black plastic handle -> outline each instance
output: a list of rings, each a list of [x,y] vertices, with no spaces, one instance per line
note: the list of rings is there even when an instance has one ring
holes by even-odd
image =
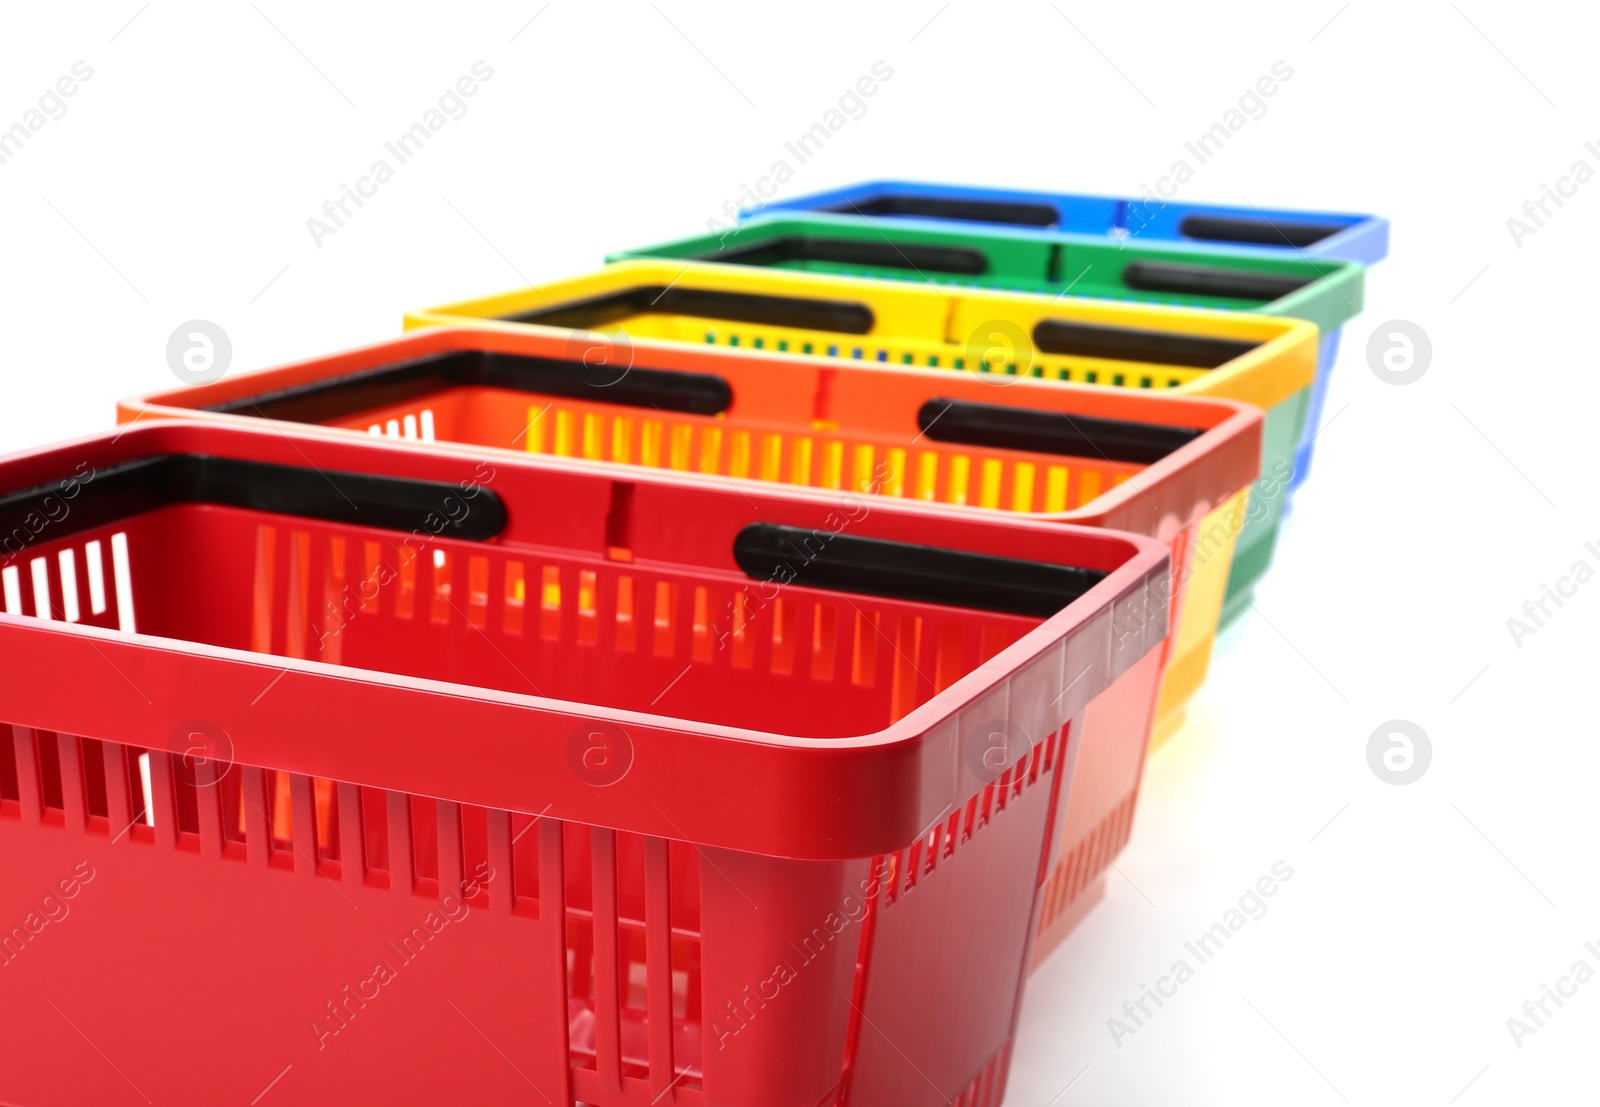
[[[977,248],[898,242],[889,239],[863,240],[812,236],[803,234],[786,234],[741,245],[735,240],[733,244],[697,255],[695,259],[753,266],[773,267],[789,263],[818,262],[912,271],[946,273],[967,276],[984,275],[989,269],[987,255]]]
[[[1197,240],[1294,247],[1299,248],[1312,245],[1345,229],[1342,225],[1322,224],[1275,219],[1205,215],[1188,215],[1179,222],[1179,233],[1185,237]]]
[[[1140,261],[1127,265],[1123,272],[1124,284],[1135,290],[1244,299],[1266,303],[1291,294],[1309,285],[1315,278],[1298,277],[1275,273],[1187,263]]]
[[[1141,464],[1154,463],[1205,434],[1204,429],[1134,422],[1040,410],[935,398],[926,402],[918,411],[918,425],[927,437],[936,441]]]
[[[1060,215],[1054,205],[1038,202],[942,198],[900,193],[886,193],[859,203],[847,201],[821,210],[837,213],[867,216],[902,216],[1035,227],[1051,227],[1060,223]]]
[[[608,294],[501,317],[508,321],[568,328],[589,329],[648,314],[673,314],[699,318],[861,335],[869,332],[876,318],[868,305],[857,302],[656,285],[632,287]]]
[[[1195,368],[1216,368],[1255,349],[1257,344],[1252,342],[1069,322],[1064,320],[1045,319],[1036,324],[1033,336],[1035,345],[1041,353],[1152,363]]]
[[[568,360],[477,350],[465,350],[436,354],[208,406],[203,410],[306,423],[324,423],[383,407],[406,403],[451,387],[480,386],[694,414],[716,415],[732,405],[732,389],[724,378],[711,374],[678,372],[608,364],[590,365],[579,359]],[[624,338],[617,345],[624,355],[629,348]]]
[[[485,487],[389,477],[196,454],[162,454],[72,475],[58,481],[0,496],[0,536],[5,536],[4,551],[12,556],[40,540],[48,542],[149,511],[181,504],[214,504],[367,527],[475,541],[491,539],[504,529],[507,513],[499,496]],[[32,526],[40,519],[52,520],[47,527]]]
[[[758,522],[742,529],[734,541],[734,560],[751,578],[875,596],[1047,619],[1075,600],[1107,576],[1106,572]]]

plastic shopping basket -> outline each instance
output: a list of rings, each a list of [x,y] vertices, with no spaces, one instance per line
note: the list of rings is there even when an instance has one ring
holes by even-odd
[[[1338,213],[1169,201],[1153,195],[1137,198],[970,187],[930,183],[878,180],[773,202],[743,215],[771,212],[828,212],[884,218],[904,218],[1094,235],[1227,246],[1231,248],[1344,259],[1372,265],[1388,256],[1389,220],[1370,214]]]
[[[1167,553],[1152,539],[1006,517],[938,519],[905,504],[597,466],[194,423],[154,422],[0,461],[0,719],[0,854],[8,862],[0,894],[0,1029],[13,1061],[0,1069],[0,1102],[105,1105],[137,1094],[157,1103],[508,1102],[766,1107],[999,1101],[1063,782],[1084,716],[1112,697],[1152,697],[1164,627],[1145,617],[1168,574]],[[278,818],[267,799],[286,778],[291,806]]]
[[[1316,328],[1303,320],[1193,309],[1066,300],[1036,295],[655,260],[620,262],[593,274],[409,314],[406,325],[466,324],[518,328],[532,325],[628,335],[632,344],[660,340],[941,369],[959,369],[1131,389],[1171,390],[1250,402],[1266,410],[1261,478],[1253,485],[1244,519],[1233,511],[1226,523],[1238,532],[1223,611],[1224,621],[1246,609],[1255,584],[1270,565],[1315,367]]]
[[[437,440],[839,490],[876,486],[885,495],[976,510],[1023,512],[1042,519],[1143,533],[1168,545],[1173,563],[1172,627],[1151,741],[1160,742],[1175,730],[1208,669],[1234,536],[1225,525],[1207,532],[1202,522],[1225,504],[1238,512],[1259,460],[1261,414],[1255,408],[1224,401],[1016,381],[1001,389],[985,378],[749,356],[728,349],[641,349],[607,365],[605,356],[626,352],[540,333],[432,328],[336,356],[124,401],[118,412],[123,421],[181,416],[250,423],[270,418],[424,441]],[[1124,726],[1084,729],[1041,926],[1038,955],[1048,952],[1098,893],[1105,868],[1127,841],[1141,777],[1144,744]]]
[[[894,181],[873,181],[765,205],[759,212],[834,212],[848,215],[938,221],[948,225],[996,227],[1110,237],[1123,244],[1134,242],[1221,247],[1263,255],[1346,260],[1370,266],[1386,258],[1389,249],[1389,221],[1376,215],[1258,208],[1253,205],[1217,205],[1174,202],[1153,194],[1137,198],[992,189]],[[1306,479],[1342,330],[1325,328],[1305,432],[1297,449],[1292,487]]]

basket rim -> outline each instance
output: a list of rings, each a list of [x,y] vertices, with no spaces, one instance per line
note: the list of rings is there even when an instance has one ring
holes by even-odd
[[[1204,433],[1078,507],[1059,512],[1017,512],[996,508],[917,501],[923,509],[1099,525],[1136,515],[1156,526],[1155,515],[1181,521],[1197,519],[1257,478],[1265,416],[1258,407],[1219,397],[1104,389],[1093,386],[1019,379],[999,390],[986,382],[980,392],[972,378],[895,365],[825,364],[801,355],[754,355],[723,347],[702,347],[637,340],[632,345],[636,366],[689,372],[716,372],[719,366],[769,374],[777,361],[784,371],[813,374],[823,367],[850,380],[865,374],[899,380],[933,393],[962,393],[964,399],[986,395],[1002,399],[1019,388],[1046,406],[1020,405],[1026,408],[1096,416],[1128,406],[1139,408],[1138,420],[1154,425],[1196,427]],[[335,353],[229,376],[211,384],[166,389],[125,399],[118,404],[118,420],[125,425],[151,419],[197,419],[245,427],[267,424],[293,428],[293,433],[365,438],[359,430],[199,410],[219,402],[243,400],[268,390],[307,384],[438,353],[484,351],[547,357],[568,357],[568,342],[551,328],[501,328],[448,326],[426,328]],[[521,449],[452,441],[427,444],[503,458],[529,456]],[[1043,465],[1053,456],[1001,447],[981,447],[997,455]],[[737,486],[769,487],[772,481],[727,476]],[[590,463],[637,473],[642,466],[600,461]],[[1174,512],[1165,501],[1182,497],[1189,501]],[[1144,530],[1124,521],[1124,529]]]

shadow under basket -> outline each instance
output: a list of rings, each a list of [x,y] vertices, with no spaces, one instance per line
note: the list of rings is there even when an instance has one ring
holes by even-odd
[[[1008,519],[937,521],[890,503],[842,525],[837,498],[596,469],[159,421],[0,462],[0,585],[0,851],[8,865],[0,900],[0,1034],[21,1063],[0,1069],[0,1103],[104,1105],[137,1094],[159,1104],[522,1101],[615,1106],[999,1103],[1076,733],[1088,715],[1154,697],[1163,633],[1147,617],[1169,568],[1151,539]]]

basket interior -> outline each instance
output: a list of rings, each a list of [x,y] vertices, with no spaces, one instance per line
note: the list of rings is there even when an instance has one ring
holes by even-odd
[[[580,458],[834,490],[859,489],[873,484],[875,472],[890,474],[880,485],[882,494],[897,498],[1025,513],[1063,513],[1083,507],[1148,467],[1099,457],[1060,457],[1011,450],[946,444],[912,433],[859,432],[844,428],[678,413],[487,389],[464,389],[362,413],[333,425],[393,437],[510,446],[536,454]]]
[[[832,738],[872,733],[885,727],[1038,625],[1040,619],[771,583],[724,570],[633,562],[620,549],[611,556],[403,534],[216,505],[177,505],[146,512],[65,540],[37,546],[0,572],[5,610],[243,650],[806,738]]]
[[[925,368],[955,369],[1124,388],[1163,389],[1186,385],[1254,347],[1255,343],[1212,340],[1178,333],[1094,327],[1046,319],[1031,333],[1004,318],[987,321],[959,340],[942,333],[873,334],[874,311],[864,303],[807,299],[723,290],[641,285],[593,298],[501,316],[506,321],[580,329],[591,332]]]
[[[1110,359],[1053,355],[1025,345],[1021,350],[986,338],[974,346],[942,340],[894,336],[850,336],[751,323],[710,321],[684,316],[649,314],[597,328],[603,332],[671,340],[921,368],[964,370],[1113,387],[1153,389],[1176,388],[1205,376],[1203,369],[1122,362]]]
[[[611,387],[586,384],[583,365],[499,352],[463,350],[422,356],[363,371],[360,381],[341,385],[338,378],[230,402],[228,411],[332,426],[405,441],[443,441],[840,491],[876,487],[890,497],[1026,513],[1064,513],[1084,507],[1203,433],[1201,429],[1067,415],[1059,405],[1019,408],[936,398],[936,386],[909,383],[889,401],[887,389],[834,404],[829,382],[809,371],[785,377],[750,372],[731,377],[731,399],[715,399],[698,410],[674,410],[655,400],[652,381],[696,377],[634,367]],[[553,366],[561,373],[550,392],[541,383]],[[479,383],[492,378],[518,387]]]
[[[956,196],[912,189],[875,188],[870,195],[834,203],[818,202],[811,210],[885,218],[930,219],[1042,230],[1054,229],[1109,235],[1133,233],[1157,239],[1194,241],[1227,245],[1245,245],[1293,251],[1308,248],[1360,222],[1362,217],[1321,213],[1208,210],[1146,198],[1123,200],[1094,196],[1033,197],[1022,193],[1015,197]],[[790,205],[804,210],[809,206],[802,202]]]
[[[1218,257],[1087,242],[1015,241],[977,235],[941,235],[921,230],[909,232],[777,221],[743,225],[732,236],[702,236],[631,255],[670,257],[848,277],[936,282],[1012,292],[1150,304],[1229,310],[1259,310],[1314,283],[1329,272],[1329,266],[1265,256]]]
[[[770,268],[836,276],[873,279],[931,279],[938,282],[999,291],[1052,296],[1069,291],[1074,298],[1223,310],[1259,310],[1276,297],[1211,295],[1191,292],[1171,291],[1135,284],[1144,271],[1127,265],[1072,260],[1075,267],[1065,279],[1045,276],[1033,277],[1003,273],[971,275],[956,273],[923,271],[921,276],[894,268],[800,257],[771,263]],[[697,260],[712,261],[723,260],[710,255]]]

